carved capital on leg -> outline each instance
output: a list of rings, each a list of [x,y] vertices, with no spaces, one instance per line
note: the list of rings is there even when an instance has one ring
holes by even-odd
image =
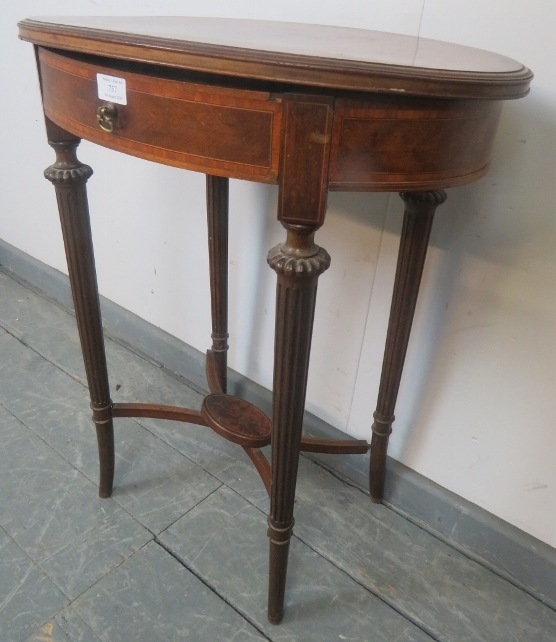
[[[93,171],[91,167],[80,162],[77,158],[76,151],[80,141],[73,141],[51,142],[49,143],[56,153],[56,162],[44,171],[44,176],[57,187],[72,187],[78,184],[85,184],[92,175]]]
[[[318,278],[330,265],[330,256],[325,250],[314,243],[314,232],[308,227],[296,225],[289,225],[286,242],[276,246],[270,250],[267,259],[269,265],[279,276],[301,279],[307,279]]]
[[[401,192],[400,196],[406,205],[406,213],[414,213],[418,215],[426,214],[427,207],[432,210],[431,215],[433,215],[437,207],[445,202],[447,198],[447,193],[443,190],[435,190],[431,191],[409,192]]]

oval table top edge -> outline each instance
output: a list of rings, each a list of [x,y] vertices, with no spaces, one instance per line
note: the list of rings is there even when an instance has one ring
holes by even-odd
[[[218,74],[343,90],[350,90],[449,98],[490,99],[501,100],[521,98],[528,93],[533,74],[526,66],[522,66],[510,71],[462,71],[411,66],[262,50],[110,30],[67,24],[29,18],[18,23],[20,38],[33,44],[65,50]]]

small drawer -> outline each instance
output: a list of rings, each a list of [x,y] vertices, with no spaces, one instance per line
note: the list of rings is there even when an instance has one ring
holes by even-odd
[[[264,92],[208,85],[103,67],[44,49],[39,49],[39,64],[45,114],[59,126],[80,137],[116,150],[157,162],[212,174],[271,183],[277,183],[280,149],[281,101]],[[116,113],[111,134],[103,131],[97,119],[97,110],[107,103],[98,97],[97,72],[125,79],[127,105],[115,105]]]

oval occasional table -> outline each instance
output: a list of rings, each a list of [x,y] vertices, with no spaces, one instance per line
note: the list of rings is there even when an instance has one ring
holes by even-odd
[[[34,18],[19,23],[20,37],[35,45],[48,139],[57,161],[44,172],[56,189],[73,296],[99,446],[101,497],[111,495],[114,467],[113,417],[154,417],[204,425],[246,449],[270,495],[269,536],[270,540],[269,621],[279,623],[282,619],[299,452],[364,453],[371,449],[370,494],[375,503],[382,500],[387,446],[434,213],[446,198],[443,188],[469,183],[486,174],[503,101],[527,95],[532,73],[510,58],[467,47],[413,37],[355,29],[258,21],[199,18]],[[212,322],[212,345],[205,362],[210,393],[204,400],[201,411],[147,403],[119,404],[111,402],[108,380],[85,184],[93,171],[76,158],[76,149],[81,138],[128,154],[206,174]],[[380,385],[371,442],[316,440],[301,435],[312,329],[318,278],[330,265],[330,255],[313,241],[316,230],[325,222],[327,190],[399,191],[406,206]],[[226,393],[228,193],[229,177],[279,185],[278,218],[286,230],[285,242],[269,250],[268,263],[277,275],[277,292],[272,421],[256,407]],[[272,444],[271,463],[259,448]]]

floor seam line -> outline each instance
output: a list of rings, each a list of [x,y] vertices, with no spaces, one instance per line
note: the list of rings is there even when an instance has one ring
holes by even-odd
[[[422,530],[444,544],[516,588],[522,591],[538,602],[556,612],[556,607],[550,601],[546,601],[541,594],[537,593],[533,590],[512,577],[511,575],[507,575],[497,567],[456,542],[442,535],[431,527],[392,504],[387,500],[383,500],[382,505],[418,528]],[[300,453],[304,458],[318,466],[345,485],[356,490],[368,498],[370,494],[358,484],[346,478],[340,473],[332,469],[323,462],[304,453]]]
[[[218,486],[207,495],[196,503],[191,507],[163,529],[157,534],[153,533],[153,537],[156,539],[157,538],[164,533],[186,515],[199,506],[212,496],[216,492],[221,489],[224,484],[218,478],[214,478],[220,482]]]
[[[22,553],[32,564],[36,568],[50,581],[52,582],[68,602],[57,611],[51,615],[41,624],[39,624],[37,628],[39,629],[55,617],[65,609],[71,605],[72,601],[39,565],[18,543],[0,523],[0,529],[6,536]],[[27,636],[19,642],[25,642],[29,636]]]
[[[312,545],[303,537],[296,533],[293,535],[311,550],[329,563],[342,573],[348,577],[366,591],[374,596],[409,622],[424,633],[429,637],[436,642],[450,642],[450,640],[443,638],[440,634],[428,628],[425,624],[415,620],[410,614],[404,611],[401,607],[397,607],[394,602],[389,600],[378,591],[374,591],[344,569],[326,555]]]
[[[428,629],[425,624],[420,624],[414,620],[399,608],[397,608],[379,593],[373,591],[368,587],[361,583],[361,581],[351,575],[332,560],[301,537],[294,531],[293,536],[305,545],[316,554],[323,559],[328,562],[344,575],[348,577],[366,591],[372,594],[413,625],[422,631],[435,642],[451,642],[439,636],[440,634]],[[246,497],[236,490],[224,484],[223,484],[233,492],[264,515],[268,515],[265,511],[255,504]]]
[[[155,541],[155,535],[151,533],[153,537],[143,544],[135,551],[128,557],[124,558],[120,562],[92,584],[86,589],[81,593],[73,599],[69,598],[71,602],[66,606],[71,606],[81,597],[86,593],[93,588],[100,582],[117,570],[121,566],[128,561],[140,551],[144,548],[150,543]]]
[[[28,429],[41,441],[49,448],[59,456],[69,465],[80,474],[97,487],[99,486],[82,471],[78,468],[31,427],[30,427],[0,401],[0,406],[17,421],[23,425]],[[199,468],[205,473],[214,479],[219,482],[219,486],[210,493],[209,496],[225,483],[192,459],[167,442],[155,433],[134,418],[129,418],[144,430],[163,444],[173,450],[185,459]],[[81,385],[84,389],[89,390],[82,382],[77,380],[70,374],[55,364],[46,357],[7,330],[5,331],[20,343],[34,352],[42,358]],[[116,498],[111,495],[110,498],[117,503],[119,507],[142,526],[152,533],[154,538],[156,536],[148,527],[126,510],[124,506]],[[179,519],[186,514],[199,503],[189,509],[178,518]]]
[[[259,632],[264,638],[270,642],[273,640],[245,613],[238,608],[225,597],[199,573],[194,569],[186,564],[184,560],[180,557],[166,545],[155,537],[155,542],[181,565],[203,583],[208,589],[237,613],[244,620]]]
[[[479,556],[473,553],[464,547],[451,540],[449,541],[441,534],[404,511],[396,507],[387,501],[383,501],[384,506],[410,523],[419,528],[438,541],[453,549],[471,561],[477,564],[517,589],[528,595],[535,600],[556,613],[556,609],[554,605],[544,600],[541,595],[536,594],[528,587],[522,584],[511,576],[506,574],[498,568]]]
[[[372,590],[339,566],[325,554],[310,544],[302,537],[294,532],[293,536],[321,558],[329,563],[341,573],[346,576],[363,589],[374,596],[393,610],[411,624],[420,630],[435,642],[451,642],[440,636],[440,634],[428,629],[425,624],[414,620],[411,616],[390,602],[378,592]],[[223,482],[222,484],[232,492],[237,495],[262,514],[266,516],[266,512],[243,495]],[[197,576],[197,573],[193,570],[171,551],[167,551]],[[167,550],[166,544],[160,544]],[[225,598],[222,599],[227,602]]]
[[[12,337],[22,345],[27,348],[67,376],[73,381],[77,383],[82,386],[85,390],[89,390],[88,386],[80,379],[68,372],[60,365],[54,362],[36,348],[22,338],[17,336],[14,332],[4,326],[2,326],[8,335]]]
[[[0,407],[1,407],[18,422],[24,426],[30,431],[42,442],[62,459],[76,471],[84,477],[98,489],[98,485],[88,475],[78,468],[61,453],[44,439],[44,438],[31,427],[29,426],[17,416],[14,412],[4,405],[4,403],[0,402]]]
[[[199,386],[185,376],[175,372],[162,363],[151,357],[122,338],[114,334],[103,325],[103,334],[115,343],[171,377],[190,388],[198,394],[205,396],[209,393],[208,388],[203,388]],[[0,264],[0,272],[4,274],[22,287],[63,312],[76,319],[74,310],[65,304],[16,274],[4,266]],[[17,339],[17,337],[4,326],[1,323],[0,326]],[[51,361],[41,354],[46,360]],[[73,379],[71,374],[67,373]]]
[[[139,421],[140,418],[130,418],[134,421],[141,427],[154,437],[161,441],[164,444],[174,450],[183,457],[198,467],[206,473],[218,481],[223,485],[233,490],[233,489],[215,474],[206,469],[205,467],[184,453],[161,437],[156,433]],[[181,423],[187,423],[185,422],[178,422]],[[164,421],[169,421],[167,420],[161,420]],[[194,425],[192,424],[186,424],[189,425]]]

